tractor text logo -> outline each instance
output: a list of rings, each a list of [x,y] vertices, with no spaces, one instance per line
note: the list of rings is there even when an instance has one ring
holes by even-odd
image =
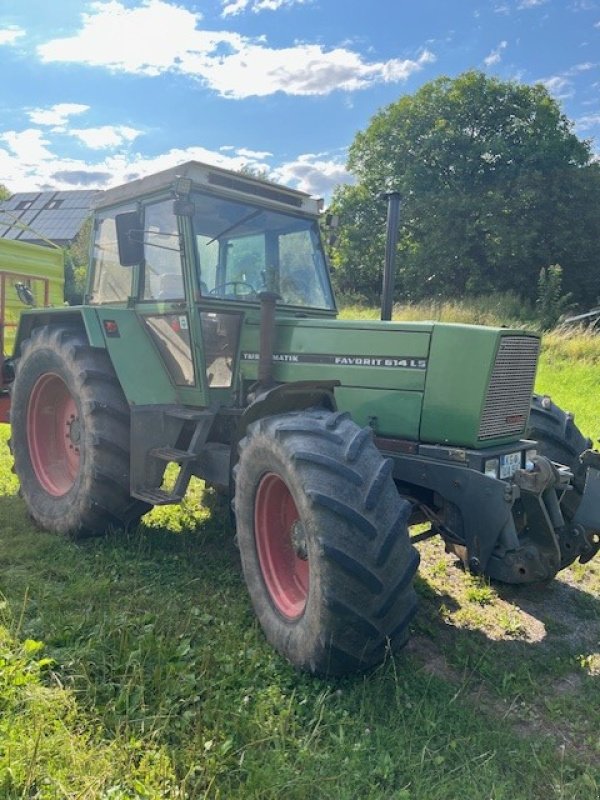
[[[407,357],[371,356],[303,353],[273,353],[273,362],[278,363],[311,364],[375,368],[393,368],[427,370],[427,359],[423,358]],[[243,361],[259,361],[259,354],[255,352],[244,352],[240,355]]]

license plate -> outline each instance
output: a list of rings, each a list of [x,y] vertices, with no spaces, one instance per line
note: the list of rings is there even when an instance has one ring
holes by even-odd
[[[512,477],[517,470],[521,468],[521,452],[517,452],[504,455],[500,457],[500,466],[499,471],[500,479],[506,479]]]

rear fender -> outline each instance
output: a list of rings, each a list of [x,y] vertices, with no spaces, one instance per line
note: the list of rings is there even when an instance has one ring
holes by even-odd
[[[105,349],[104,337],[96,314],[93,309],[73,306],[57,309],[39,309],[22,312],[16,336],[13,356],[18,357],[24,341],[30,338],[33,329],[51,325],[67,326],[76,328],[85,334],[90,346]]]

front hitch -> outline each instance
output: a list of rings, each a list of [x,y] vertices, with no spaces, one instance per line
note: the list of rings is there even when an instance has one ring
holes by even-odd
[[[565,468],[560,468],[542,455],[533,458],[533,469],[517,470],[512,480],[518,492],[518,499],[515,504],[514,517],[518,524],[518,546],[506,548],[499,542],[487,565],[486,572],[490,577],[508,583],[526,583],[550,580],[561,567],[563,560],[561,542],[567,526],[561,509],[560,500],[564,493],[571,490],[572,473]]]
[[[486,573],[491,577],[505,582],[518,583],[549,580],[560,570],[578,558],[583,563],[590,560],[600,547],[600,453],[588,451],[581,456],[581,466],[575,477],[568,468],[554,463],[541,455],[533,459],[533,470],[518,470],[512,479],[520,494],[516,505],[517,515],[521,520],[517,548],[501,550],[498,546],[487,564]],[[576,497],[574,483],[583,487],[581,499],[574,515],[564,513]]]

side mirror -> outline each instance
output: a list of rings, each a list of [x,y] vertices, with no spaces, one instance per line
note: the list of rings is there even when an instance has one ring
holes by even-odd
[[[116,215],[115,219],[117,238],[119,261],[122,266],[132,266],[140,264],[144,259],[144,250],[142,220],[140,216],[137,212],[128,212]]]
[[[24,305],[31,306],[35,306],[35,299],[33,294],[30,288],[25,284],[21,282],[16,282],[14,286],[19,299]]]

